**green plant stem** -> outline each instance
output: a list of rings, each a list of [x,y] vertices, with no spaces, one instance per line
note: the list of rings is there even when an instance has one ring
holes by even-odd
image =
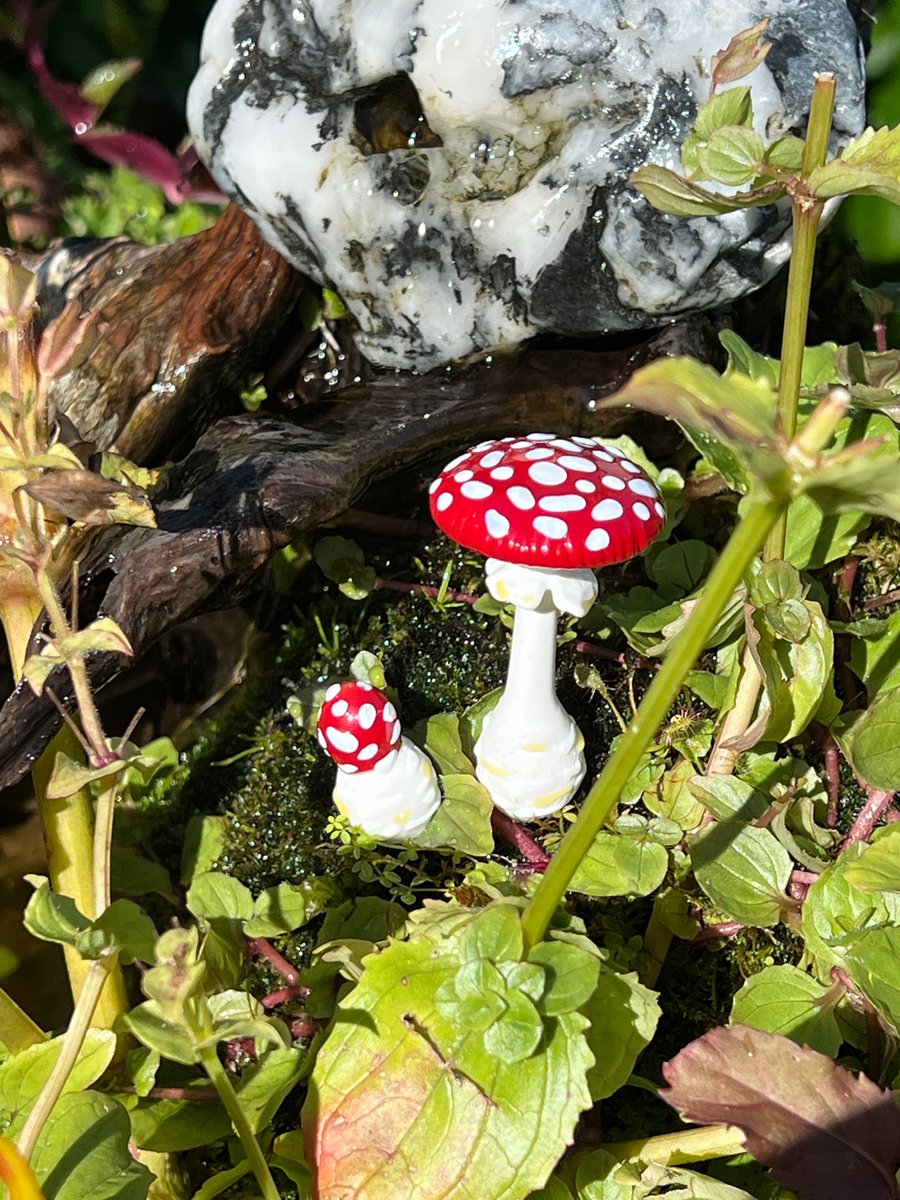
[[[264,1200],[280,1200],[279,1192],[271,1174],[270,1169],[226,1072],[219,1060],[214,1047],[209,1047],[200,1051],[200,1060],[230,1118],[235,1131],[239,1137]]]
[[[82,990],[63,1040],[59,1056],[17,1140],[18,1149],[24,1158],[30,1159],[38,1139],[68,1079],[92,1022],[93,1016],[110,969],[116,962],[115,956],[104,956],[91,962]]]
[[[792,198],[793,239],[788,281],[777,402],[777,427],[787,442],[793,438],[796,428],[817,236],[824,204],[814,199],[803,185],[813,169],[824,164],[829,145],[837,79],[831,74],[820,74],[816,79],[811,103],[807,134],[797,193]],[[766,559],[783,559],[785,550],[787,513],[784,512],[766,541],[765,554]]]
[[[95,913],[99,915],[107,909],[111,902],[111,850],[114,818],[119,782],[118,777],[113,777],[102,788],[96,798],[94,835],[93,840],[93,863],[94,905]]]
[[[650,988],[655,986],[673,939],[673,934],[660,915],[661,911],[659,896],[657,896],[643,937],[643,951],[645,958],[645,964],[639,975],[640,982]]]
[[[745,648],[741,662],[741,673],[732,707],[726,715],[720,728],[706,767],[706,775],[729,775],[733,773],[740,752],[728,745],[731,740],[744,734],[752,721],[761,689],[762,682],[749,648]]]
[[[745,1137],[736,1126],[715,1125],[625,1142],[604,1144],[600,1147],[619,1161],[639,1161],[645,1163],[653,1162],[671,1165],[701,1162],[745,1152]]]
[[[708,577],[702,595],[680,635],[675,641],[614,754],[590,791],[577,820],[567,832],[525,910],[522,919],[525,942],[530,947],[541,940],[574,875],[600,829],[616,805],[626,783],[659,728],[737,586],[790,499],[786,497],[751,503]]]

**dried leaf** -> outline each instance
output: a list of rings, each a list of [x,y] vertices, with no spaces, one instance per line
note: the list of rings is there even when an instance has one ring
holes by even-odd
[[[22,490],[40,503],[71,520],[88,525],[128,524],[154,527],[156,523],[154,512],[145,493],[140,489],[104,479],[95,473],[80,469],[48,470],[40,479],[24,486]]]
[[[900,1164],[900,1113],[891,1095],[862,1074],[858,1078],[821,1053],[796,1045],[782,1036],[739,1025],[715,1029],[689,1045],[662,1068],[669,1087],[659,1094],[687,1120],[702,1124],[728,1123],[742,1130],[751,1154],[770,1169],[777,1180],[810,1200],[897,1200],[896,1173]]]
[[[770,18],[765,18],[755,25],[735,35],[724,50],[714,55],[711,61],[713,91],[724,83],[734,82],[747,76],[764,61],[772,47],[772,43],[763,41],[761,36],[766,32]]]

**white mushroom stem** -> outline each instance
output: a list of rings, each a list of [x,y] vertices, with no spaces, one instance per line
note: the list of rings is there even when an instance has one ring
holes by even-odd
[[[397,747],[368,770],[351,770],[346,767],[338,767],[333,797],[339,812],[370,835],[381,840],[397,840],[415,837],[423,831],[437,810],[441,799],[440,789],[432,763],[422,751],[404,736]]]
[[[556,812],[573,797],[584,775],[583,738],[574,721],[558,702],[555,692],[555,671],[558,610],[584,616],[597,596],[597,584],[592,572],[585,570],[552,571],[488,559],[486,584],[493,597],[516,606],[506,687],[496,707],[486,717],[475,750],[477,776],[502,811],[521,821]]]

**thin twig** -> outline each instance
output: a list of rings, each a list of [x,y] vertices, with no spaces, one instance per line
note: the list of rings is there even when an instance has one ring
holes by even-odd
[[[895,588],[888,592],[876,597],[870,598],[864,601],[862,605],[863,609],[870,611],[877,608],[900,602],[900,588]]]
[[[289,985],[272,992],[262,998],[260,1002],[263,1008],[269,1009],[296,999],[302,999],[310,995],[310,989],[302,985]]]
[[[479,597],[471,594],[439,589],[431,585],[386,579],[378,575],[375,582],[376,588],[446,600],[473,605],[478,601]]]

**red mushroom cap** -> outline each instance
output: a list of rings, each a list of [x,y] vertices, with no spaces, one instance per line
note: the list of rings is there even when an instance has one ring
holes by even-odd
[[[480,443],[448,464],[430,487],[430,508],[436,524],[460,545],[491,557],[528,566],[563,569],[588,568],[621,562],[642,552],[655,540],[665,523],[665,511],[658,488],[645,472],[616,448],[585,437],[562,438],[549,434],[533,434],[520,438],[510,437]]]
[[[401,734],[400,725],[395,708],[388,698],[368,682],[347,681],[329,688],[319,715],[317,732],[318,740],[329,755],[341,768],[349,772],[369,770],[398,748]]]

